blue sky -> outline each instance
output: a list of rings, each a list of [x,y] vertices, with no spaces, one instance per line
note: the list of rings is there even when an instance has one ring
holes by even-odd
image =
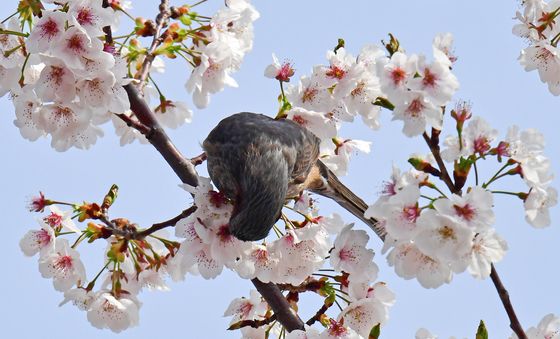
[[[407,52],[431,54],[431,40],[437,32],[452,32],[455,38],[455,51],[459,58],[453,70],[462,85],[454,98],[472,102],[474,114],[481,115],[504,136],[508,126],[516,124],[523,128],[534,127],[544,133],[553,168],[558,170],[560,152],[558,98],[551,95],[535,73],[525,73],[516,60],[524,42],[511,34],[517,1],[476,2],[431,0],[421,1],[257,1],[253,2],[262,15],[255,25],[254,49],[246,58],[240,71],[234,75],[239,84],[239,89],[228,89],[212,98],[210,106],[204,110],[194,109],[194,122],[169,133],[185,155],[194,156],[201,152],[200,144],[212,127],[225,116],[240,111],[253,111],[273,115],[277,109],[278,84],[262,76],[273,52],[281,59],[288,58],[294,62],[297,76],[309,73],[313,65],[325,62],[325,53],[336,45],[337,38],[344,38],[348,50],[356,54],[365,43],[377,43],[391,32],[398,37]],[[89,151],[54,152],[46,139],[31,143],[21,138],[13,122],[14,116],[12,104],[5,97],[0,100],[0,132],[3,142],[1,147],[0,205],[3,217],[3,245],[0,250],[3,266],[0,293],[5,306],[0,308],[0,317],[4,335],[25,338],[112,338],[117,336],[107,330],[100,331],[89,325],[84,314],[69,306],[57,307],[63,296],[53,289],[50,281],[40,278],[35,258],[25,258],[18,247],[19,240],[28,229],[36,227],[35,217],[25,210],[26,199],[40,190],[53,197],[73,201],[100,199],[113,182],[120,186],[120,195],[112,213],[146,225],[174,216],[190,202],[174,174],[151,146],[135,144],[120,148],[110,125],[105,126],[106,135]],[[473,337],[479,320],[485,320],[492,338],[506,338],[510,335],[509,322],[490,280],[479,281],[466,274],[456,275],[452,283],[435,290],[425,290],[415,281],[405,281],[397,277],[378,252],[375,259],[381,269],[380,276],[397,295],[397,303],[391,310],[389,323],[382,331],[382,338],[412,338],[419,327],[425,327],[442,337]],[[559,207],[552,209],[552,227],[536,231],[524,221],[521,201],[499,196],[496,200],[497,230],[508,242],[510,249],[504,260],[497,265],[524,327],[535,325],[547,313],[560,314],[560,302],[557,291],[560,230],[557,225],[560,218]],[[212,282],[190,276],[182,283],[171,283],[171,292],[145,292],[141,294],[140,326],[119,334],[120,339],[175,335],[186,338],[238,338],[240,333],[225,331],[229,320],[220,316],[233,298],[248,294],[252,284],[227,271]],[[401,122],[391,122],[388,112],[383,113],[381,131],[372,131],[358,122],[343,128],[343,136],[373,141],[372,154],[358,156],[351,164],[350,175],[342,180],[366,201],[373,202],[393,163],[405,168],[408,155],[415,152],[427,153],[419,139],[409,139],[400,133]],[[169,98],[191,101],[183,86],[190,71],[180,62],[170,62],[166,74],[156,77]],[[99,243],[83,254],[90,275],[100,266],[103,248]],[[154,13],[159,1],[139,1],[137,13]],[[349,223],[353,218],[329,202],[320,202],[324,213],[341,212]],[[18,1],[9,1],[0,8],[0,18],[11,14]],[[223,2],[210,0],[208,5],[198,10],[209,14]],[[377,253],[382,245],[374,238],[369,244]]]

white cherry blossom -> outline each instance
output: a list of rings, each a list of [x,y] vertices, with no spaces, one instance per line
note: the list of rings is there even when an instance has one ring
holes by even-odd
[[[109,293],[105,292],[99,294],[96,299],[92,303],[87,313],[88,320],[95,328],[108,328],[113,332],[118,333],[124,330],[138,325],[139,311],[140,303],[136,300],[122,297],[118,299]]]
[[[333,268],[338,271],[343,271],[353,276],[358,277],[370,272],[369,268],[372,267],[374,272],[373,275],[363,277],[371,282],[376,279],[378,267],[373,261],[374,251],[365,247],[369,239],[369,237],[365,231],[361,230],[352,230],[352,225],[347,225],[337,237],[334,243],[334,248],[331,252],[330,257],[330,262]]]
[[[267,303],[263,301],[261,295],[255,290],[250,290],[250,298],[237,298],[232,301],[224,313],[224,317],[229,316],[233,317],[231,318],[230,325],[243,320],[252,320],[264,318],[266,314],[268,307]]]
[[[436,258],[445,263],[449,263],[454,271],[458,273],[464,271],[469,263],[465,258],[470,253],[473,246],[473,240],[475,233],[463,223],[452,217],[440,214],[434,210],[425,210],[418,219],[418,227],[422,229],[414,239],[415,243],[421,252],[433,258]]]
[[[369,298],[365,298],[351,303],[344,309],[342,311],[338,317],[338,320],[344,319],[344,325],[347,326],[355,331],[364,338],[367,338],[373,327],[379,324],[384,324],[387,319],[387,315],[385,309],[381,303],[375,299]]]
[[[436,60],[430,64],[426,63],[424,58],[422,56],[418,61],[418,72],[421,77],[415,77],[409,80],[408,85],[410,89],[414,90],[421,91],[425,94],[426,98],[436,106],[444,106],[450,101],[453,95],[459,87],[459,83],[457,79],[449,69],[448,63],[443,63]]]
[[[55,234],[53,229],[49,225],[42,221],[38,221],[41,227],[39,230],[31,230],[27,232],[19,242],[20,248],[26,256],[33,256],[38,253],[40,253],[40,258],[45,256],[54,250],[55,242]]]
[[[468,226],[474,231],[478,232],[489,229],[495,223],[495,217],[492,209],[493,205],[493,194],[481,187],[475,186],[462,196],[452,194],[449,198],[439,199],[433,202],[435,208],[439,213],[457,218]]]
[[[553,314],[548,314],[542,318],[537,327],[531,327],[525,331],[528,339],[560,339],[560,317]],[[509,339],[518,339],[518,337],[515,333]]]
[[[56,101],[68,102],[73,101],[76,95],[76,78],[72,70],[68,68],[65,61],[60,59],[47,56],[42,56],[42,60],[45,64],[45,66],[42,70],[39,78],[35,86],[35,91],[40,98],[45,102]]]
[[[426,125],[429,125],[434,128],[438,129],[442,129],[442,118],[443,114],[441,108],[435,105],[422,92],[412,91],[408,91],[408,92],[401,94],[395,103],[395,108],[393,112],[393,120],[402,120],[404,123],[403,132],[406,136],[411,137],[417,136],[423,133],[426,129]]]
[[[34,27],[26,41],[26,48],[31,53],[46,52],[54,46],[61,43],[65,32],[65,25],[69,17],[67,13],[60,11],[43,11],[42,17],[35,23]]]
[[[52,278],[54,287],[58,291],[67,291],[73,286],[85,282],[85,268],[80,259],[79,253],[70,247],[67,240],[58,238],[55,242],[55,246],[54,250],[42,257],[39,262],[39,270],[44,278]]]
[[[545,188],[536,186],[531,188],[529,194],[525,200],[524,204],[526,221],[536,228],[541,228],[549,226],[551,222],[549,208],[555,206],[558,202],[558,194],[556,189],[552,187],[547,187]]]
[[[485,279],[491,274],[491,264],[498,262],[504,257],[507,250],[508,249],[507,242],[498,235],[494,228],[492,228],[484,232],[479,233],[474,237],[471,257],[471,261],[468,267],[468,272],[477,279]]]

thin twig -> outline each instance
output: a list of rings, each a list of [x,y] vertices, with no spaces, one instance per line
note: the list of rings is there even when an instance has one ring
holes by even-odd
[[[139,78],[140,82],[138,89],[141,91],[145,85],[152,63],[155,58],[155,51],[163,41],[161,34],[161,30],[167,23],[168,19],[170,15],[169,4],[169,0],[161,0],[159,7],[159,13],[156,18],[156,27],[155,31],[151,45],[148,50],[141,67],[140,72]]]
[[[159,230],[169,227],[175,226],[180,220],[189,216],[197,210],[197,206],[194,205],[189,208],[185,210],[177,216],[168,220],[158,223],[154,224],[150,227],[144,230],[137,233],[135,239],[141,239]]]
[[[457,190],[449,174],[441,156],[440,152],[439,143],[435,143],[428,135],[425,131],[422,136],[426,142],[430,149],[438,165],[439,169],[441,173],[440,179],[445,183],[449,190],[453,193],[459,194],[461,190]]]
[[[504,286],[493,264],[491,266],[491,272],[490,276],[495,286],[501,301],[506,311],[510,321],[510,328],[512,329],[519,339],[528,339],[518,319],[512,304],[510,300],[508,291]]]
[[[262,320],[242,320],[231,325],[228,329],[229,330],[234,330],[249,326],[254,328],[258,328],[262,326],[268,325],[276,320],[276,314],[273,314],[273,315],[269,317]]]

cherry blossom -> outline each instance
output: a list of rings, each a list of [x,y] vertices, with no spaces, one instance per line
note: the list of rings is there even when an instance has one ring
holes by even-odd
[[[45,52],[54,46],[61,43],[65,32],[65,25],[69,17],[67,13],[59,11],[44,11],[42,17],[37,21],[26,42],[27,49],[30,53]]]
[[[536,228],[541,228],[549,226],[551,222],[549,212],[549,208],[555,206],[558,202],[558,194],[556,188],[550,187],[543,188],[534,185],[531,189],[524,203],[526,221]]]
[[[395,267],[395,272],[401,277],[405,279],[417,278],[418,282],[425,288],[436,288],[440,286],[444,283],[449,283],[452,279],[452,271],[448,264],[444,263],[436,258],[431,257],[424,254],[416,247],[414,243],[406,242],[402,242],[393,248],[387,257],[389,265]]]
[[[435,36],[432,45],[432,49],[435,60],[439,62],[448,67],[451,67],[453,63],[457,62],[457,57],[453,53],[452,49],[453,41],[453,35],[450,33],[440,33]]]
[[[85,269],[78,252],[70,247],[67,240],[58,238],[55,242],[55,250],[42,257],[39,262],[39,270],[44,278],[53,278],[53,282],[54,288],[58,291],[64,291],[68,290],[73,286],[85,282]]]
[[[476,278],[481,279],[487,278],[491,272],[491,264],[498,262],[504,257],[508,247],[506,241],[500,237],[494,229],[488,229],[490,230],[476,234],[473,243],[471,261],[468,267],[468,272]]]
[[[367,215],[375,218],[379,218],[386,221],[385,228],[389,235],[396,239],[403,240],[413,239],[418,234],[419,230],[416,223],[419,217],[421,212],[418,205],[418,200],[420,196],[419,186],[411,185],[405,187],[394,195],[385,203],[381,205],[377,205],[377,208],[371,210]]]
[[[14,121],[14,125],[18,127],[21,135],[26,139],[33,141],[46,134],[37,124],[39,110],[41,106],[41,102],[34,91],[31,86],[23,86],[21,93],[14,97],[13,101],[15,109],[16,118]]]
[[[408,84],[409,88],[413,90],[422,91],[427,99],[436,106],[443,106],[448,103],[459,86],[458,80],[449,69],[448,64],[437,61],[437,60],[430,64],[426,63],[424,57],[419,57],[417,66],[420,77],[415,77],[409,80]]]
[[[193,71],[185,85],[188,92],[193,94],[193,101],[198,108],[204,108],[209,104],[210,94],[214,94],[222,90],[225,86],[238,87],[237,82],[230,76],[231,68],[233,61],[233,56],[230,51],[231,47],[227,42],[219,41],[214,41],[203,48],[200,63]]]
[[[384,308],[377,300],[369,298],[365,298],[350,304],[342,311],[338,318],[339,320],[343,318],[344,320],[344,324],[358,333],[362,337],[367,338],[372,328],[378,324],[383,324],[386,320],[386,313]]]
[[[493,204],[493,197],[490,192],[480,187],[476,186],[468,191],[465,195],[461,196],[453,194],[447,199],[439,199],[434,202],[434,207],[439,213],[457,218],[471,228],[475,232],[486,230],[494,224],[495,218],[492,208]]]
[[[376,280],[377,270],[377,266],[372,262],[374,254],[373,251],[365,247],[370,237],[362,230],[352,230],[352,225],[347,225],[340,233],[337,237],[334,243],[334,248],[331,252],[330,258],[330,262],[333,268],[338,271],[343,271],[353,276],[360,276],[371,272],[368,268],[372,267],[374,273],[364,278],[370,281]]]
[[[389,100],[393,102],[396,99],[406,91],[408,79],[414,75],[417,71],[417,55],[408,56],[401,52],[397,52],[392,55],[390,59],[380,59],[380,63],[377,63],[379,78],[380,76],[380,83],[382,92],[386,94]]]
[[[547,314],[539,323],[536,327],[531,327],[525,331],[528,339],[556,339],[560,338],[560,318],[553,314]],[[518,339],[518,337],[515,333],[511,335],[510,339]]]
[[[305,127],[315,134],[318,137],[322,139],[330,139],[336,136],[336,130],[337,130],[335,122],[327,117],[324,113],[309,110],[299,107],[295,107],[287,112],[287,118],[292,120],[300,125]]]
[[[96,299],[92,302],[87,314],[88,321],[96,328],[108,328],[113,332],[117,333],[134,326],[138,325],[139,310],[140,304],[137,300],[126,298],[116,298],[108,292],[104,292],[99,294]]]
[[[45,102],[58,100],[64,102],[68,102],[74,100],[76,93],[76,85],[75,87],[76,78],[72,70],[66,66],[66,62],[60,59],[44,56],[43,55],[42,60],[45,64],[45,66],[42,70],[39,78],[35,87],[36,94]]]
[[[74,305],[80,310],[84,311],[88,311],[95,300],[96,300],[97,296],[95,292],[87,290],[83,288],[74,288],[68,290],[64,292],[64,300],[58,305],[61,306],[69,302],[70,302]]]
[[[454,136],[450,136],[446,138],[444,143],[447,147],[441,153],[443,159],[449,162],[459,159],[461,156],[466,157],[470,155],[485,155],[491,148],[491,143],[497,138],[498,131],[494,129],[481,117],[477,116],[472,119],[462,131],[462,143],[459,143],[459,138]]]
[[[264,72],[264,74],[266,77],[275,79],[284,82],[288,82],[295,72],[292,65],[289,61],[284,61],[281,65],[275,54],[272,53],[273,63],[267,66]]]
[[[192,120],[192,111],[188,107],[186,103],[181,101],[166,101],[163,103],[154,110],[155,115],[158,121],[164,126],[170,128],[175,129],[184,124],[185,123],[190,123]]]
[[[73,213],[71,210],[63,211],[55,205],[52,205],[48,207],[51,211],[50,215],[46,216],[43,220],[54,229],[59,228],[65,229],[63,230],[77,233],[81,233],[81,230],[78,228],[76,226],[72,219]]]
[[[317,338],[324,339],[359,339],[364,338],[357,333],[352,329],[344,325],[342,321],[336,321],[331,319],[327,327]]]
[[[21,240],[19,244],[22,251],[26,256],[33,256],[38,253],[40,253],[40,257],[43,257],[53,251],[55,244],[55,234],[53,228],[44,222],[42,221],[38,221],[42,229],[36,230],[31,230],[26,233]]]
[[[77,0],[70,3],[68,12],[82,28],[84,28],[89,35],[94,37],[103,35],[104,33],[101,28],[105,26],[109,26],[113,23],[114,11],[109,8],[103,8],[101,2],[94,2],[87,0]]]
[[[451,217],[437,213],[435,210],[425,210],[418,219],[418,226],[422,229],[414,239],[415,243],[420,251],[428,256],[438,259],[446,263],[450,263],[453,270],[458,273],[464,271],[469,263],[463,258],[471,252],[475,233],[464,224]]]
[[[84,64],[85,59],[96,59],[99,54],[104,53],[101,41],[90,37],[84,29],[78,26],[73,26],[64,32],[59,43],[52,46],[51,51],[52,55],[64,60],[67,66],[73,69],[84,69],[85,65]]]
[[[404,93],[397,99],[393,113],[393,120],[400,120],[404,121],[403,132],[408,137],[418,136],[424,132],[427,124],[437,129],[441,129],[442,125],[442,110],[433,103],[421,92],[410,91],[405,93]]]
[[[224,316],[231,316],[232,318],[229,324],[233,324],[242,320],[251,320],[258,319],[265,316],[267,311],[268,305],[262,299],[261,295],[255,290],[251,290],[250,294],[250,298],[238,298],[233,300],[228,307],[224,313]]]

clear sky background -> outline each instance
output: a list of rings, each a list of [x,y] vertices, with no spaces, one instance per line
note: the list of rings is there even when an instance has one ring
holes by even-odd
[[[556,172],[560,167],[559,98],[552,96],[534,73],[527,73],[518,65],[517,58],[524,43],[510,33],[518,1],[367,1],[295,0],[273,1],[254,0],[261,17],[255,24],[254,50],[246,57],[242,69],[234,75],[240,86],[215,95],[206,110],[194,109],[194,122],[169,133],[179,147],[188,157],[201,153],[200,143],[215,124],[225,116],[240,111],[253,111],[274,115],[277,109],[278,84],[262,76],[274,51],[280,59],[288,58],[295,63],[297,77],[309,73],[313,65],[326,62],[324,53],[336,45],[337,37],[345,38],[348,51],[356,55],[365,43],[378,43],[389,32],[395,33],[408,53],[421,52],[431,57],[431,41],[438,32],[451,32],[455,37],[455,51],[459,58],[453,70],[462,85],[455,98],[472,101],[474,113],[482,116],[503,135],[511,124],[537,128],[546,135],[548,155]],[[13,125],[14,115],[12,104],[5,97],[0,100],[0,200],[2,243],[0,250],[2,269],[0,276],[0,327],[3,338],[116,338],[111,331],[92,328],[83,313],[70,306],[58,307],[63,295],[53,290],[51,280],[41,279],[36,258],[24,258],[17,243],[28,229],[37,227],[34,216],[25,210],[26,199],[41,190],[51,197],[71,201],[99,201],[113,182],[120,186],[119,198],[111,215],[126,217],[142,225],[148,225],[174,216],[190,203],[187,194],[177,186],[179,180],[151,146],[137,144],[120,147],[110,125],[105,126],[106,135],[89,151],[71,150],[61,154],[53,150],[46,139],[31,143],[23,139]],[[413,338],[418,327],[425,327],[444,338],[452,336],[473,338],[479,319],[486,321],[491,338],[506,338],[510,336],[509,322],[490,280],[478,281],[466,273],[456,276],[451,284],[432,291],[422,288],[417,281],[402,281],[386,263],[385,258],[378,253],[375,261],[380,267],[380,276],[396,294],[397,302],[390,312],[390,321],[382,330],[382,338]],[[507,196],[496,200],[497,230],[508,242],[510,250],[497,266],[524,327],[534,326],[547,313],[560,314],[560,298],[558,293],[559,267],[560,208],[552,209],[552,227],[537,231],[525,222],[521,201]],[[190,276],[182,283],[170,283],[170,292],[143,292],[139,326],[119,334],[119,338],[239,338],[241,333],[224,331],[230,320],[221,316],[233,298],[249,294],[252,284],[227,271],[213,281]],[[371,131],[360,122],[344,127],[342,136],[373,141],[372,154],[358,156],[351,164],[350,175],[341,179],[367,202],[375,201],[383,180],[388,178],[393,162],[405,168],[408,155],[415,152],[426,153],[427,149],[419,139],[407,139],[401,132],[402,122],[391,122],[388,112],[383,113],[381,131]],[[190,71],[180,62],[173,62],[163,76],[156,77],[169,98],[191,101],[183,86]],[[84,257],[89,278],[100,268],[103,245],[88,247]],[[154,16],[159,1],[136,1],[134,13]],[[331,203],[321,202],[323,213],[341,212],[349,223],[353,218]],[[11,14],[18,2],[14,0],[1,3],[0,18]],[[211,15],[222,2],[211,0],[198,11]],[[369,245],[378,252],[382,244],[374,238]],[[491,175],[489,169],[482,178]]]

